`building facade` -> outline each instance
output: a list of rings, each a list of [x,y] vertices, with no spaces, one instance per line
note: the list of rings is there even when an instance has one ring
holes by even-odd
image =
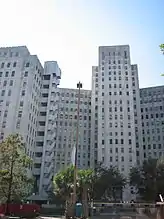
[[[56,103],[55,94],[55,90],[60,81],[61,72],[56,61],[45,62],[44,69],[36,55],[31,55],[26,46],[19,46],[17,47],[12,47],[0,48],[0,141],[1,141],[10,134],[15,133],[20,133],[22,136],[25,143],[25,148],[26,152],[34,162],[33,168],[32,165],[29,173],[34,175],[35,179],[35,192],[39,199],[43,199],[47,198],[47,192],[51,187],[54,168],[53,162],[54,152],[54,143],[56,136],[56,124],[54,121],[57,114],[58,107]]]
[[[158,86],[156,87],[152,87],[140,89],[140,99],[141,111],[142,133],[142,140],[143,144],[141,146],[140,151],[142,151],[142,154],[139,154],[139,159],[142,160],[146,160],[150,158],[160,158],[164,156],[164,103],[164,86]]]
[[[111,46],[99,47],[99,65],[92,68],[92,113],[93,120],[92,121],[92,139],[93,143],[92,145],[95,149],[95,163],[99,162],[108,167],[116,166],[123,175],[128,176],[131,168],[136,165],[136,150],[135,115],[135,110],[139,110],[138,106],[134,111],[136,94],[138,99],[139,91],[138,83],[132,80],[137,80],[137,66],[131,65],[130,56],[130,51],[129,46]],[[129,200],[131,195],[131,194],[128,188],[124,193],[124,200]]]
[[[75,147],[76,143],[77,118],[78,100],[78,89],[73,89],[59,88],[56,90],[56,94],[59,98],[58,108],[57,131],[57,135],[55,147],[54,151],[55,174],[61,169],[65,168],[73,162],[72,158],[73,152],[73,148]],[[91,137],[90,139],[91,133],[91,91],[87,90],[81,90],[80,95],[79,118],[79,129],[78,146],[77,151],[78,157],[77,162],[78,168],[86,168],[90,167],[90,151]]]
[[[43,68],[36,55],[30,55],[29,50],[24,46],[19,47],[14,47],[0,48],[0,139],[1,141],[11,133],[20,133],[23,137],[26,147],[26,152],[33,160],[35,155],[35,144],[37,132],[37,122],[39,114],[39,107],[41,92],[42,77],[43,73]]]

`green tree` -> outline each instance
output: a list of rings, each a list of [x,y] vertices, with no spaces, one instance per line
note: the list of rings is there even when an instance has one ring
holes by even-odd
[[[65,201],[66,205],[66,216],[72,216],[73,214],[74,205],[73,200],[73,195],[74,175],[74,168],[73,166],[69,166],[67,169],[61,171],[57,174],[55,175],[54,180],[54,191],[55,195],[58,195]],[[89,216],[88,215],[88,195],[91,190],[92,192],[92,186],[94,177],[94,173],[93,170],[89,169],[85,169],[87,170],[77,170],[77,198],[81,201],[83,202],[84,214],[85,217]]]
[[[13,135],[11,135],[6,138],[1,144],[0,142],[0,197],[1,201],[9,203],[13,200],[18,201],[23,199],[27,197],[30,193],[32,188],[33,182],[32,178],[28,177],[28,169],[32,163],[31,159],[25,154],[25,148],[21,136],[17,134]]]
[[[95,179],[94,175],[94,171],[91,169],[87,169],[83,170],[79,170],[78,173],[78,184],[80,192],[79,192],[81,197],[83,208],[84,215],[87,219],[89,215],[88,208],[88,201],[89,197],[91,200],[92,194],[93,184]]]
[[[164,55],[164,44],[161,44],[160,47],[161,50]]]
[[[117,168],[107,168],[100,165],[97,169],[96,167],[96,172],[95,177],[96,177],[94,185],[94,199],[96,200],[100,200],[104,199],[107,200],[111,199],[116,201],[117,197],[118,199],[122,199],[122,191],[126,184],[126,180],[123,176],[118,170]]]
[[[143,165],[140,167],[133,167],[130,173],[130,183],[131,185],[136,187],[138,195],[139,194],[143,200],[148,201],[155,201],[158,199],[159,195],[160,194],[164,194],[164,186],[163,188],[164,180],[164,162],[161,160],[154,159],[150,159],[148,160],[143,162]]]

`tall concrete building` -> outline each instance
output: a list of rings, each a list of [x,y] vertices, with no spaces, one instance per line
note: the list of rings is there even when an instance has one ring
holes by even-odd
[[[15,133],[20,133],[23,137],[26,153],[33,159],[34,163],[33,167],[31,167],[31,171],[35,177],[35,192],[39,195],[37,199],[47,199],[47,191],[50,189],[54,170],[53,160],[54,152],[54,143],[56,136],[56,127],[55,118],[57,115],[58,106],[56,103],[55,94],[55,90],[60,81],[61,72],[58,66],[57,62],[51,61],[45,63],[43,68],[37,56],[35,55],[31,55],[26,46],[20,46],[18,47],[12,47],[0,48],[0,141],[1,141],[10,134]]]
[[[78,97],[78,89],[74,89],[58,88],[55,95],[59,97],[58,109],[57,130],[57,135],[55,147],[54,151],[55,174],[60,170],[66,167],[72,163],[73,148],[75,147],[76,141],[77,119]],[[80,102],[79,133],[78,150],[77,148],[78,157],[77,164],[79,168],[86,168],[90,167],[90,144],[91,144],[90,140],[91,132],[91,91],[87,90],[81,90],[80,95]]]
[[[140,145],[140,151],[143,152],[139,154],[138,159],[142,162],[143,160],[147,160],[149,158],[159,158],[164,156],[164,103],[164,86],[158,86],[156,87],[152,87],[140,89],[140,100],[141,110],[142,132],[142,140],[143,144]]]
[[[139,97],[139,93],[137,69],[137,65],[131,65],[129,46],[125,45],[126,46],[109,46],[99,47],[99,65],[92,68],[92,139],[92,157],[93,155],[93,148],[95,148],[94,157],[95,163],[100,162],[109,167],[111,166],[115,166],[126,176],[128,176],[130,170],[136,163],[136,137],[135,128],[138,123],[137,118],[135,122],[135,116],[139,115],[139,107],[135,106],[136,102]],[[124,193],[124,200],[129,200],[131,195],[128,188]]]
[[[37,132],[37,122],[39,114],[39,107],[41,92],[42,77],[43,73],[43,68],[41,64],[36,55],[31,55],[28,50],[24,45],[19,47],[12,47],[0,48],[0,139],[1,141],[11,133],[19,133],[22,135],[25,142],[27,155],[28,154],[33,160],[35,151],[35,144]]]

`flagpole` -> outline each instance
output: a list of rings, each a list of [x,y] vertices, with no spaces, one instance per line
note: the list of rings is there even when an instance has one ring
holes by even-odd
[[[77,121],[76,134],[76,138],[75,153],[75,157],[74,172],[74,179],[73,194],[73,203],[75,207],[76,201],[76,193],[77,187],[76,189],[77,185],[77,157],[78,153],[77,152],[78,148],[79,136],[79,121],[80,105],[80,90],[82,87],[82,83],[80,83],[80,80],[78,84],[77,83],[78,93],[78,101],[77,105],[78,103],[77,108]]]

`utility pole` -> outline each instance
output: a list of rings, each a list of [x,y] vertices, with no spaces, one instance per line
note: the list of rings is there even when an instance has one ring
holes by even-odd
[[[77,160],[78,156],[77,158],[78,153],[77,152],[78,148],[79,136],[79,121],[80,105],[80,90],[82,87],[82,83],[80,83],[80,80],[78,84],[77,83],[78,93],[78,101],[77,105],[78,103],[77,108],[77,120],[76,135],[76,143],[75,150],[76,148],[75,153],[75,158],[74,173],[74,179],[73,194],[73,202],[75,208],[76,202],[76,195],[77,179]]]

